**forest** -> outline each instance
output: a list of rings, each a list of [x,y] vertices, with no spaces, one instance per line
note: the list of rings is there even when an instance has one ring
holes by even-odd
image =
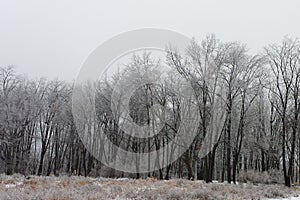
[[[95,87],[95,116],[87,117],[84,130],[88,129],[88,141],[83,139],[80,134],[81,128],[75,125],[77,117],[73,114],[74,104],[71,99],[75,89],[74,84],[60,80],[50,80],[42,78],[36,80],[17,73],[17,68],[13,66],[1,66],[0,74],[0,173],[46,176],[53,175],[87,176],[96,177],[120,177],[141,178],[154,177],[162,180],[176,178],[192,180],[203,180],[208,183],[215,181],[233,183],[245,181],[252,173],[262,178],[262,174],[270,176],[270,183],[281,183],[289,187],[300,183],[300,40],[296,38],[284,37],[281,43],[268,45],[257,54],[251,54],[246,45],[240,42],[225,42],[218,39],[212,33],[201,40],[193,39],[183,55],[172,46],[166,47],[164,59],[157,59],[149,52],[133,55],[129,62],[124,64],[124,71],[120,71],[96,83],[91,83],[84,88],[85,98],[89,96],[89,87]],[[117,146],[131,152],[146,153],[159,149],[167,145],[178,133],[182,116],[182,110],[190,107],[181,103],[188,98],[176,95],[175,92],[182,79],[186,80],[192,86],[197,102],[198,114],[196,136],[191,138],[191,143],[181,156],[168,165],[149,172],[127,173],[108,167],[96,158],[103,156],[111,160],[115,159],[116,151],[115,147],[100,149],[107,139]],[[165,107],[168,115],[159,134],[146,138],[139,138],[126,134],[121,127],[121,115],[116,115],[111,107],[113,96],[115,101],[123,96],[114,96],[113,88],[121,80],[140,81],[146,72],[158,68],[162,63],[168,66],[182,78],[171,73],[161,85],[145,84],[134,91],[129,99],[130,117],[135,123],[153,129],[153,104]],[[204,144],[205,138],[211,136],[218,136],[211,139],[209,144]],[[99,137],[98,132],[104,133],[106,138]],[[98,156],[92,155],[94,150],[98,152]],[[198,155],[205,151],[205,156]],[[127,88],[124,81],[122,87]],[[94,147],[87,148],[87,144]]]

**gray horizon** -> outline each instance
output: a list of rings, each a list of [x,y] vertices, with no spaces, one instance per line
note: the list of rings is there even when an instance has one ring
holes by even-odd
[[[9,1],[0,0],[0,67],[14,65],[18,73],[34,78],[45,77],[51,79],[59,79],[67,81],[72,81],[76,79],[82,64],[91,52],[103,42],[120,33],[136,29],[148,27],[172,30],[200,40],[210,33],[214,33],[220,39],[224,41],[239,41],[246,44],[251,53],[259,53],[265,45],[279,43],[286,34],[292,37],[300,36],[300,28],[298,24],[300,17],[299,7],[300,2],[296,0],[280,1],[257,1],[242,2],[237,0],[223,1],[187,1],[175,2],[170,0],[164,1],[137,1],[139,0],[113,2],[101,1],[76,2],[72,1],[38,1],[34,0],[22,1],[13,0]]]

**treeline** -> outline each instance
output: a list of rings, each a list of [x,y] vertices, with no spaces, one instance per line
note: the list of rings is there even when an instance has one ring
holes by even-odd
[[[199,42],[192,40],[185,54],[181,55],[172,47],[167,48],[165,62],[193,86],[199,109],[199,122],[196,136],[187,151],[173,163],[155,172],[130,174],[120,172],[107,168],[93,157],[85,147],[76,128],[72,112],[72,98],[73,84],[42,79],[33,81],[16,74],[13,67],[2,67],[0,73],[0,171],[7,174],[20,173],[27,175],[33,174],[42,175],[59,174],[120,177],[125,176],[138,177],[154,176],[160,179],[178,178],[201,179],[210,182],[214,180],[236,182],[238,175],[250,170],[261,172],[275,170],[282,172],[285,185],[288,186],[300,180],[300,125],[300,43],[298,39],[284,38],[281,44],[268,45],[261,54],[254,55],[248,54],[246,45],[236,42],[223,42],[216,39],[212,34]],[[180,84],[177,78],[171,74],[165,81],[164,85],[146,85],[137,89],[130,101],[130,116],[135,123],[150,127],[152,112],[150,108],[156,103],[169,109],[170,116],[167,123],[157,136],[147,139],[137,139],[124,133],[120,127],[120,120],[112,113],[111,104],[113,88],[122,77],[122,71],[111,77],[97,83],[96,104],[97,125],[93,124],[99,131],[103,131],[113,143],[133,152],[150,152],[166,145],[172,136],[176,135],[180,124],[180,97],[175,97],[171,90],[176,88],[176,83]],[[156,60],[148,52],[141,55],[135,55],[125,69],[131,80],[140,80],[150,67],[159,66],[162,61]],[[204,138],[212,134],[220,136],[213,139],[211,150],[203,157],[199,156]],[[113,159],[116,152],[112,150],[104,154]]]

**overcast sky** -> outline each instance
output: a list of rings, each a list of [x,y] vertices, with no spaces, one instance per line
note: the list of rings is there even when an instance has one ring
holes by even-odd
[[[40,0],[0,0],[0,66],[15,65],[18,73],[26,74],[33,78],[42,77],[57,78],[70,81],[75,79],[82,64],[91,52],[104,41],[121,32],[147,27],[170,29],[198,39],[202,38],[209,33],[214,33],[222,40],[226,41],[237,40],[247,44],[251,52],[259,52],[265,45],[276,42],[280,42],[284,35],[296,37],[300,36],[300,0],[250,0],[246,1],[238,0],[209,0],[205,1],[197,0],[100,0],[91,1],[61,0],[44,1]]]

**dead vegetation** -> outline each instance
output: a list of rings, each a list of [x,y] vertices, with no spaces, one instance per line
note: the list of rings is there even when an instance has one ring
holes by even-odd
[[[14,175],[12,176],[0,175],[0,200],[35,199],[57,200],[82,199],[94,200],[103,199],[165,199],[175,200],[184,199],[198,199],[202,200],[213,199],[253,199],[282,198],[292,196],[300,196],[300,188],[295,187],[289,188],[279,185],[270,185],[246,183],[242,183],[237,185],[222,183],[213,183],[207,184],[200,181],[191,181],[180,179],[162,181],[151,178],[145,179],[129,179],[125,178],[121,179],[94,178],[76,177],[67,177],[69,176],[56,177],[52,176],[48,177],[39,177],[37,176],[25,177],[21,175]]]

